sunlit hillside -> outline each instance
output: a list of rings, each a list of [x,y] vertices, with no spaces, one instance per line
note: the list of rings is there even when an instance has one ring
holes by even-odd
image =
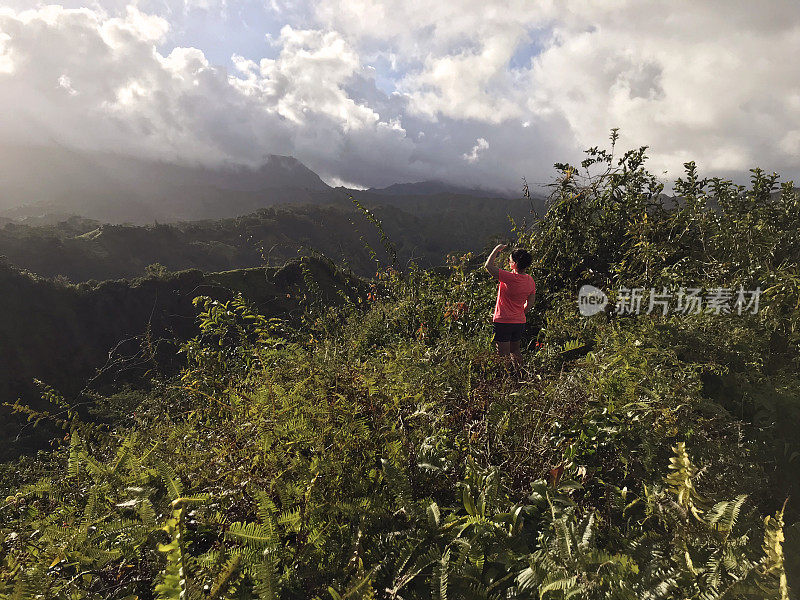
[[[223,299],[196,288],[194,336],[180,343],[180,373],[151,373],[146,386],[93,395],[91,410],[48,388],[45,407],[13,406],[17,415],[57,432],[51,450],[3,464],[0,516],[0,598],[372,598],[401,599],[454,598],[585,599],[792,598],[800,586],[799,457],[800,382],[799,377],[800,199],[791,185],[755,169],[749,188],[702,179],[692,162],[675,185],[678,200],[665,202],[663,184],[647,171],[644,148],[620,156],[593,148],[581,167],[561,164],[545,216],[515,231],[515,243],[532,251],[538,302],[523,341],[524,365],[516,372],[492,351],[489,317],[497,291],[479,252],[457,252],[436,270],[394,264],[390,219],[366,213],[385,254],[375,255],[375,275],[359,281],[327,263],[298,262],[292,309],[277,301],[260,307],[259,285],[229,286],[242,294]],[[608,301],[589,317],[579,313],[578,291],[589,284]],[[125,313],[122,295],[106,303],[107,314]],[[231,274],[202,278],[209,283],[245,277]],[[680,304],[689,289],[700,305]],[[78,285],[69,294],[98,294]]]

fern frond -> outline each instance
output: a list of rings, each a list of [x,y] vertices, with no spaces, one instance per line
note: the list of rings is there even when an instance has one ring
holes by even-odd
[[[539,597],[540,599],[550,592],[558,591],[563,592],[566,596],[577,590],[583,591],[578,585],[578,580],[577,576],[571,576],[569,577],[560,577],[552,579],[548,578],[539,589]]]
[[[168,562],[160,577],[161,581],[155,586],[155,590],[158,600],[183,600],[183,579],[181,570],[180,561],[175,558],[172,553],[168,553]]]
[[[284,511],[278,519],[278,523],[289,530],[295,532],[299,531],[301,523],[301,512],[300,507],[295,507],[295,508]]]
[[[21,496],[34,495],[38,497],[42,497],[47,494],[53,496],[60,496],[60,489],[53,484],[53,479],[46,477],[40,479],[35,483],[22,487],[17,494],[17,496]]]
[[[260,491],[255,494],[257,502],[258,514],[260,520],[265,524],[273,521],[278,513],[278,511],[274,503],[270,497],[266,492]]]
[[[569,340],[561,345],[558,351],[563,354],[582,348],[587,345],[578,339],[572,339],[574,340]]]
[[[670,490],[676,495],[678,504],[689,512],[699,520],[702,512],[700,505],[701,499],[695,490],[693,480],[697,472],[696,468],[692,463],[686,450],[684,442],[679,442],[673,448],[674,455],[670,458],[669,473],[666,480]]]
[[[67,474],[69,478],[75,479],[79,478],[81,462],[81,443],[80,436],[76,428],[73,428],[70,438],[70,443],[67,467]]]
[[[252,571],[254,576],[255,582],[253,590],[260,600],[275,600],[278,596],[279,587],[278,584],[278,573],[276,557],[269,550],[265,550],[263,554],[262,560],[257,562],[253,567]]]
[[[34,587],[24,573],[19,572],[17,575],[14,585],[12,595],[10,596],[11,600],[35,600],[36,598],[43,597]]]
[[[155,588],[159,600],[185,599],[189,592],[189,585],[187,568],[188,560],[184,546],[183,529],[184,508],[181,507],[173,511],[173,515],[167,522],[163,529],[170,535],[170,544],[159,544],[158,550],[166,554],[167,565],[160,575],[160,581]]]
[[[516,582],[520,592],[524,592],[538,584],[539,576],[536,569],[533,566],[529,566],[516,575]]]
[[[438,566],[438,584],[437,588],[438,596],[438,600],[447,600],[448,594],[448,578],[449,568],[450,550],[448,549],[444,553]]]
[[[555,533],[555,545],[558,556],[562,561],[567,562],[571,560],[573,554],[572,549],[571,536],[564,518],[564,517],[553,520],[553,525]]]
[[[111,468],[111,472],[117,474],[123,465],[129,462],[133,447],[138,437],[137,432],[134,432],[128,436],[120,446],[117,452],[115,459]]]
[[[168,493],[171,499],[175,499],[181,497],[183,492],[183,488],[180,481],[172,468],[161,460],[157,460],[155,464],[158,473],[167,488]]]
[[[581,524],[583,530],[578,545],[581,549],[586,550],[591,546],[594,540],[594,533],[595,513],[591,512],[587,518],[585,518]]]
[[[469,598],[477,600],[488,600],[490,597],[489,587],[478,581],[470,581],[466,587],[469,591]]]
[[[777,578],[777,590],[780,600],[789,600],[788,582],[785,570],[785,563],[783,547],[784,538],[784,507],[773,516],[769,515],[764,519],[765,527],[764,540],[762,546],[765,556],[761,566],[762,572],[767,578]]]
[[[276,547],[278,540],[275,531],[271,526],[254,523],[248,523],[236,522],[231,524],[226,534],[227,537],[242,541],[252,547],[258,549],[266,547]]]
[[[400,590],[411,582],[421,573],[429,567],[439,562],[441,558],[434,546],[416,559],[404,574],[399,574],[408,562],[408,558],[404,558],[401,562],[402,567],[398,568],[398,573],[394,581],[394,587],[389,591],[390,597],[395,597]]]
[[[719,502],[712,507],[707,516],[707,520],[714,530],[720,531],[726,533],[726,537],[731,532],[735,525],[742,507],[748,496],[746,495],[739,495],[735,500]]]
[[[155,527],[156,523],[156,515],[155,510],[151,502],[148,498],[144,498],[138,503],[137,510],[138,514],[143,524],[151,528]]]
[[[241,557],[234,555],[228,561],[225,565],[211,588],[208,598],[211,600],[221,597],[232,584],[232,580],[239,570],[239,566],[241,561]]]

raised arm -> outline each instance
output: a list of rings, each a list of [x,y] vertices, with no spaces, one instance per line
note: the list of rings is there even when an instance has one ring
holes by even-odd
[[[497,280],[499,276],[499,269],[494,263],[497,256],[500,252],[506,248],[506,244],[498,244],[492,251],[486,261],[484,266],[487,271]]]

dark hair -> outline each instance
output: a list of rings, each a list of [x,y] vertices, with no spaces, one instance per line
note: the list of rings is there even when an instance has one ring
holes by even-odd
[[[533,260],[532,256],[526,249],[518,248],[512,251],[511,256],[512,260],[516,263],[517,269],[521,270],[525,270],[532,264]]]

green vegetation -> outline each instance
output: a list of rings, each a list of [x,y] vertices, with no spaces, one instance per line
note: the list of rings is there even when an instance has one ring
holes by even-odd
[[[326,205],[284,206],[268,208],[237,218],[144,226],[102,224],[96,221],[74,217],[63,219],[52,225],[0,224],[0,251],[12,264],[46,277],[63,276],[75,282],[142,276],[150,264],[158,263],[173,271],[196,268],[208,272],[260,266],[279,266],[292,259],[320,253],[363,276],[371,276],[375,270],[369,247],[386,259],[375,230],[344,193],[332,191],[318,200]],[[398,262],[405,264],[412,259],[421,266],[440,265],[447,253],[481,247],[494,235],[510,235],[509,215],[518,221],[528,214],[531,204],[524,200],[501,201],[494,199],[447,195],[404,197],[355,192],[360,203],[376,212],[386,225],[386,232],[396,245]]]
[[[310,293],[305,282],[314,280],[314,294],[319,294],[329,303],[343,302],[343,292],[354,295],[361,284],[321,259],[305,258],[280,267],[257,268],[205,274],[197,270],[168,273],[154,266],[149,276],[137,279],[74,284],[45,279],[0,263],[0,297],[3,307],[0,317],[0,403],[0,459],[40,449],[52,432],[28,425],[13,416],[3,404],[19,400],[40,410],[48,405],[39,400],[44,386],[55,388],[74,405],[80,405],[84,417],[88,407],[95,407],[96,393],[116,393],[123,385],[148,386],[150,379],[176,373],[182,365],[182,357],[177,354],[180,344],[196,334],[195,311],[190,301],[200,293],[225,302],[243,293],[260,313],[288,317],[299,323],[301,310],[298,300]],[[137,396],[129,390],[124,390],[123,397]]]
[[[293,322],[261,315],[245,300],[198,297],[199,334],[181,347],[187,363],[178,378],[158,381],[124,417],[102,427],[51,394],[62,410],[47,417],[63,429],[57,449],[3,466],[4,500],[0,506],[0,598],[394,598],[588,598],[772,598],[787,600],[798,586],[800,547],[797,498],[800,401],[798,371],[800,200],[791,185],[756,170],[748,190],[720,180],[702,181],[691,163],[676,185],[680,202],[665,204],[661,184],[645,170],[644,148],[620,157],[592,148],[581,167],[557,165],[559,175],[547,213],[532,229],[519,229],[519,242],[533,249],[539,300],[522,379],[511,376],[490,350],[488,316],[494,300],[494,285],[470,254],[452,257],[445,269],[381,269],[368,290],[341,293],[339,306],[315,293],[315,273],[305,268],[302,311]],[[756,313],[620,316],[609,310],[585,319],[576,310],[577,289],[587,283],[611,292],[624,287],[763,288],[761,309]]]

